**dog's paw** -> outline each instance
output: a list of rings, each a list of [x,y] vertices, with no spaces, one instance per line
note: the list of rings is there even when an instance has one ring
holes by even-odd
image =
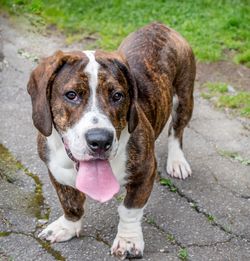
[[[168,156],[167,165],[167,173],[172,177],[181,179],[185,179],[189,176],[191,176],[192,172],[189,164],[186,160],[182,152],[182,150],[176,158],[174,155],[170,155]]]
[[[51,242],[52,243],[57,242],[61,242],[66,241],[76,236],[78,237],[81,229],[82,218],[78,221],[74,222],[68,220],[63,216],[61,216],[61,217],[52,223],[38,235],[39,238],[44,239]]]
[[[126,258],[130,259],[131,258],[142,258],[143,254],[144,247],[144,243],[143,236],[138,235],[137,237],[124,237],[117,235],[115,239],[111,248],[111,254],[123,260]]]

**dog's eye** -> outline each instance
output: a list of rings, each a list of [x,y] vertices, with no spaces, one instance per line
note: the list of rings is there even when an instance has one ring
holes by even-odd
[[[65,95],[66,98],[71,101],[77,101],[79,97],[78,96],[76,92],[72,91],[68,91]]]
[[[120,102],[123,98],[124,97],[123,93],[119,92],[117,92],[113,94],[112,97],[112,101],[115,103]]]

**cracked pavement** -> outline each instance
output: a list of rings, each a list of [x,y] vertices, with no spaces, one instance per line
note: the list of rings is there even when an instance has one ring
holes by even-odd
[[[237,119],[215,109],[195,91],[195,110],[189,126],[185,131],[184,144],[184,151],[193,171],[193,176],[184,181],[169,178],[164,171],[167,154],[167,130],[164,131],[156,142],[159,174],[163,177],[171,180],[175,189],[171,189],[156,182],[143,219],[143,229],[145,240],[145,251],[143,260],[159,261],[168,260],[179,260],[178,255],[180,250],[186,248],[189,260],[205,261],[238,260],[250,260],[250,167],[222,156],[219,151],[236,151],[244,158],[250,158],[250,121]],[[0,260],[116,260],[108,254],[115,235],[118,222],[117,208],[119,197],[103,204],[97,203],[92,200],[87,200],[83,229],[80,237],[64,243],[51,244],[36,238],[44,223],[53,221],[61,215],[62,211],[55,192],[51,184],[45,167],[38,157],[36,150],[36,131],[32,124],[30,99],[26,91],[26,85],[36,57],[46,56],[58,49],[66,50],[62,36],[45,37],[30,30],[23,30],[13,25],[10,20],[0,16],[1,31],[0,40],[0,145],[0,223]],[[80,44],[70,47],[70,49],[84,49]]]

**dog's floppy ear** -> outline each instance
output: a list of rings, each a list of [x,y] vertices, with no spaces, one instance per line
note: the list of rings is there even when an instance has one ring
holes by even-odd
[[[54,55],[44,59],[32,72],[27,86],[28,93],[30,94],[32,103],[32,116],[33,122],[35,126],[43,135],[48,136],[52,133],[52,119],[49,101],[50,91],[50,87],[57,73],[64,63],[68,60],[69,54],[65,53],[61,51],[57,51]]]
[[[127,117],[128,125],[128,129],[129,133],[132,133],[135,129],[138,124],[139,118],[138,119],[137,103],[137,99],[138,93],[137,89],[136,82],[132,73],[129,67],[129,65],[117,59],[114,60],[114,61],[117,66],[121,72],[122,72],[126,79],[127,83],[129,86],[129,93],[131,102],[130,103],[129,111]]]
[[[49,57],[45,59],[32,71],[27,87],[28,93],[30,94],[32,103],[32,116],[33,122],[35,126],[43,135],[48,136],[52,133],[52,119],[49,102],[50,86],[55,77],[56,73],[62,64],[63,52],[58,50],[54,55]]]

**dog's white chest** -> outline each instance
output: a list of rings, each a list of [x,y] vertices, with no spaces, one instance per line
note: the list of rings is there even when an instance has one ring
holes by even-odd
[[[127,177],[126,168],[128,155],[127,154],[127,146],[130,135],[128,132],[127,128],[126,128],[122,131],[119,143],[118,151],[117,152],[116,157],[111,160],[110,161],[111,167],[116,178],[120,185],[124,185],[126,182],[125,178]]]
[[[72,161],[68,156],[66,152],[62,141],[59,135],[55,129],[53,129],[52,135],[47,138],[47,145],[49,149],[49,159],[48,166],[52,174],[55,178],[60,184],[67,185],[75,187],[76,176],[77,174]],[[127,156],[127,144],[130,136],[126,128],[122,131],[117,152],[116,157],[110,160],[111,167],[114,174],[118,182],[122,187],[126,182],[125,178],[127,174],[126,172]]]
[[[47,139],[47,144],[49,151],[49,156],[48,167],[54,177],[60,184],[67,185],[74,187],[75,187],[76,172],[74,166],[73,162],[70,160],[66,152],[62,141],[59,135],[55,129],[53,128],[52,134]]]

